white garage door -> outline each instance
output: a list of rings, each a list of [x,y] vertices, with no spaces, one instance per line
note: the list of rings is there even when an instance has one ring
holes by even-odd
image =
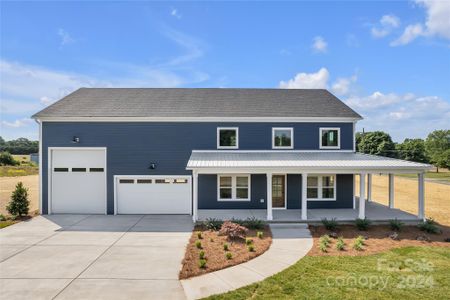
[[[50,149],[51,170],[50,183],[51,183],[50,206],[51,213],[73,213],[102,214],[106,214],[106,149],[102,148],[96,149],[91,148],[87,149],[78,148],[62,149]]]
[[[116,176],[116,205],[118,214],[191,214],[191,176]]]

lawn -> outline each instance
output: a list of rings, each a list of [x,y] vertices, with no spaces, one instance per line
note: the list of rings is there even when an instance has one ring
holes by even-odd
[[[207,299],[447,299],[450,294],[450,248],[436,247],[404,247],[378,254],[365,256],[306,256],[288,269],[263,281],[225,294],[210,297]]]
[[[0,229],[7,227],[14,224],[18,222],[19,221],[11,220],[8,220],[4,221],[0,221]]]
[[[22,166],[0,166],[0,177],[16,177],[20,176],[37,175],[39,172],[39,168],[36,166],[24,165],[20,165]]]
[[[435,171],[430,171],[425,173],[425,178],[428,179],[435,181],[438,181],[446,183],[450,183],[450,171],[446,169],[440,169],[438,173]],[[412,178],[416,179],[417,178],[417,174],[396,174],[396,176],[401,177],[408,178]]]

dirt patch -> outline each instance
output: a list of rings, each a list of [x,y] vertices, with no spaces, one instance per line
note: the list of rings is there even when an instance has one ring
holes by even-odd
[[[186,251],[179,276],[180,280],[219,270],[245,262],[258,256],[265,252],[270,246],[272,242],[272,236],[269,226],[265,226],[264,230],[248,230],[247,237],[253,239],[254,252],[250,252],[244,240],[229,241],[226,236],[219,236],[217,231],[211,231],[206,229],[201,226],[196,226],[190,239]],[[201,250],[205,251],[206,263],[206,268],[199,268],[199,254]],[[202,231],[202,239],[200,239],[202,246],[202,250],[196,247],[195,243],[199,240],[197,235],[197,231]],[[263,231],[263,239],[256,237],[257,231]],[[232,258],[227,260],[226,256],[227,251],[232,254]],[[223,246],[226,242],[229,246],[229,250],[225,251]]]
[[[314,245],[307,255],[312,256],[339,256],[348,255],[353,256],[374,254],[395,248],[409,246],[431,246],[450,247],[450,243],[445,241],[446,238],[450,238],[450,227],[444,226],[440,226],[442,234],[429,234],[422,231],[415,226],[404,226],[398,233],[397,241],[388,236],[395,232],[390,229],[390,225],[374,225],[370,227],[368,231],[359,231],[354,225],[340,225],[336,231],[337,237],[343,237],[346,246],[344,251],[340,251],[336,249],[337,238],[331,238],[331,242],[326,252],[322,252],[319,248],[319,238],[323,235],[333,233],[322,226],[309,226],[314,241]],[[352,248],[355,238],[361,235],[366,237],[365,245],[363,251],[358,251]],[[420,236],[423,237],[428,241],[420,241],[416,239]]]
[[[17,183],[22,181],[24,185],[28,189],[28,193],[30,204],[29,211],[31,213],[39,209],[39,179],[38,175],[29,175],[31,176],[7,177],[0,177],[0,214],[7,215],[6,206],[10,202],[11,194],[14,190]]]

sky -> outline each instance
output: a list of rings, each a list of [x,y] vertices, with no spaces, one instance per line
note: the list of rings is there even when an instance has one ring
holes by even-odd
[[[149,2],[139,1],[127,2],[109,1],[87,2],[0,2],[0,80],[1,136],[8,140],[22,137],[38,139],[38,127],[31,115],[80,87],[190,87],[243,88],[326,88],[364,117],[357,125],[357,129],[366,131],[382,130],[388,132],[397,143],[406,138],[425,138],[430,131],[438,129],[450,129],[450,1],[421,1],[341,2]]]

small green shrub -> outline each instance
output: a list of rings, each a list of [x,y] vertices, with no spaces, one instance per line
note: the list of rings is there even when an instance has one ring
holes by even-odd
[[[324,235],[319,238],[319,249],[323,252],[327,252],[327,248],[328,248],[331,241],[331,239],[328,235]]]
[[[327,252],[327,249],[328,247],[326,243],[321,243],[323,242],[319,243],[319,249],[323,252]]]
[[[392,230],[396,231],[400,231],[404,224],[404,223],[400,221],[396,218],[394,219],[389,220],[389,223]]]
[[[249,252],[254,252],[255,250],[255,248],[253,244],[251,244],[247,246]]]
[[[341,251],[345,250],[345,243],[342,237],[340,237],[337,239],[336,248],[337,250]]]
[[[266,222],[255,217],[250,217],[243,221],[243,226],[247,227],[248,229],[259,230],[264,229]]]
[[[202,236],[202,232],[201,231],[197,231],[196,234],[198,239],[202,239],[203,237]]]
[[[333,231],[337,229],[338,224],[336,220],[336,218],[329,220],[327,218],[323,218],[321,221],[323,225],[324,225],[327,230],[329,230]]]
[[[204,259],[200,259],[199,262],[199,267],[203,269],[204,268],[206,268],[206,263],[208,262]]]
[[[357,241],[358,243],[362,243],[360,244],[365,245],[365,240],[367,239],[363,238],[365,237],[360,235],[354,240]]]
[[[431,218],[429,218],[425,220],[418,224],[419,229],[428,233],[437,234],[441,232],[435,221]]]
[[[358,251],[360,251],[364,250],[365,240],[366,239],[362,236],[358,236],[354,241],[353,246],[354,249]]]
[[[2,214],[0,214],[0,221],[6,221],[7,220],[5,216]]]
[[[363,219],[357,218],[355,222],[356,227],[361,231],[366,231],[368,230],[371,223],[371,221],[366,218]]]
[[[201,241],[197,240],[195,243],[196,248],[201,249],[202,249],[202,245]]]
[[[5,166],[15,166],[20,165],[20,162],[14,159],[12,155],[8,152],[1,152],[0,155],[0,165]]]
[[[218,231],[221,227],[223,223],[223,221],[219,219],[213,218],[207,218],[203,223],[204,226],[209,230]]]
[[[224,251],[228,251],[229,250],[229,246],[228,243],[224,243],[223,246]]]
[[[226,252],[226,254],[225,255],[228,260],[232,259],[232,255],[233,256],[231,252]]]
[[[265,234],[261,231],[258,231],[257,234],[256,234],[259,239],[262,239],[264,235]]]
[[[205,259],[205,253],[202,249],[199,253],[199,259]]]
[[[7,206],[6,208],[10,214],[14,216],[18,216],[27,215],[29,211],[28,189],[24,187],[22,182],[18,182],[11,196],[11,200]]]
[[[253,240],[250,238],[246,238],[245,243],[247,244],[245,245],[249,245],[253,244]]]

